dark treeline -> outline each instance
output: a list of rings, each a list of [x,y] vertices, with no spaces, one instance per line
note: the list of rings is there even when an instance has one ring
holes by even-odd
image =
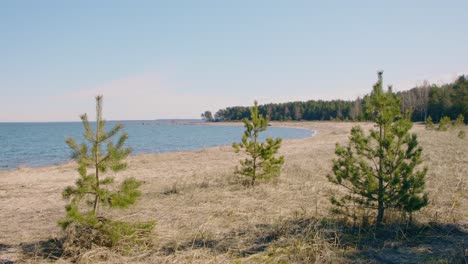
[[[465,122],[468,122],[468,76],[460,76],[457,80],[452,83],[439,86],[434,84],[430,85],[427,83],[409,90],[396,93],[400,97],[401,107],[403,112],[411,111],[412,115],[412,121],[425,121],[430,115],[433,121],[438,122],[442,117],[447,116],[454,119],[461,113],[464,117]],[[363,121],[362,106],[367,95],[363,98],[358,98],[354,101],[338,100],[325,101],[321,100],[313,100],[302,102],[272,103],[259,106],[259,112],[264,115],[268,115],[270,119],[276,121],[299,120],[346,120]],[[203,115],[209,114],[210,118],[205,118],[209,121],[230,121],[239,120],[250,117],[249,107],[237,106],[221,109],[215,113],[214,117],[211,117],[211,112],[207,111]]]
[[[345,119],[350,119],[353,105],[352,101],[337,100],[327,101],[318,100],[320,101],[310,100],[311,101],[302,102],[272,103],[259,106],[259,111],[261,114],[270,116],[270,120],[286,121],[287,120],[322,120]],[[234,106],[219,110],[214,117],[216,121],[223,121],[240,120],[246,117],[249,117],[249,107]]]

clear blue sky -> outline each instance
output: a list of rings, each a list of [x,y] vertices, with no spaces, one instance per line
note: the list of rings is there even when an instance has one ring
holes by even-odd
[[[386,83],[393,84],[396,90],[408,89],[426,79],[433,82],[448,81],[458,74],[468,73],[468,1],[251,1],[194,1],[7,1],[0,1],[0,121],[78,121],[78,115],[85,112],[93,113],[94,95],[104,93],[104,117],[115,119],[196,118],[205,110],[214,111],[230,105],[249,105],[257,98],[261,103],[316,99],[353,99],[370,91],[378,70],[383,69]]]

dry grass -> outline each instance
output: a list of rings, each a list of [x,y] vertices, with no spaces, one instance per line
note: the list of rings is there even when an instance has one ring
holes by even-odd
[[[110,216],[116,220],[129,221],[158,221],[153,238],[153,248],[125,256],[118,255],[106,249],[94,248],[80,258],[83,263],[105,262],[112,263],[257,263],[370,262],[412,261],[419,260],[431,262],[432,257],[440,255],[442,260],[457,262],[462,261],[466,243],[462,245],[461,239],[468,240],[466,229],[468,221],[468,139],[460,139],[454,131],[443,132],[429,131],[418,125],[413,129],[419,136],[420,142],[424,149],[424,158],[429,169],[427,177],[427,188],[431,204],[415,216],[421,225],[410,230],[393,229],[386,242],[368,237],[366,231],[348,228],[336,219],[329,218],[329,193],[342,191],[328,182],[325,176],[331,171],[331,161],[334,157],[335,142],[343,143],[347,141],[350,129],[356,123],[312,122],[295,123],[274,123],[280,126],[296,126],[320,131],[312,138],[285,141],[281,150],[286,159],[282,174],[277,182],[270,184],[261,184],[253,188],[243,187],[233,173],[240,157],[229,147],[218,147],[196,151],[161,154],[141,155],[129,159],[129,169],[116,177],[133,176],[145,182],[142,186],[143,196],[136,206]],[[20,247],[20,243],[35,245],[52,237],[60,237],[61,233],[56,221],[64,215],[63,202],[59,196],[64,186],[72,183],[77,176],[72,163],[51,167],[0,172],[0,206],[3,215],[0,225],[0,259],[21,260],[31,262],[45,261],[42,255]],[[372,124],[360,124],[370,129]],[[407,237],[416,237],[418,242]],[[444,252],[443,247],[451,249]],[[441,244],[434,243],[434,238]]]

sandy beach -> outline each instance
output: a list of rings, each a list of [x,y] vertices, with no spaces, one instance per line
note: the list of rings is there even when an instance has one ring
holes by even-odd
[[[318,130],[317,134],[309,138],[284,141],[280,153],[285,156],[285,164],[280,178],[275,183],[259,185],[249,189],[237,182],[233,172],[241,156],[235,153],[229,145],[194,151],[139,155],[128,158],[129,169],[116,175],[117,179],[132,176],[143,182],[141,187],[143,195],[135,206],[119,212],[118,219],[129,221],[146,221],[153,220],[157,222],[154,236],[155,250],[138,260],[142,262],[166,262],[170,263],[185,262],[229,262],[229,250],[241,250],[246,246],[244,242],[261,230],[260,226],[270,225],[298,214],[324,216],[328,214],[330,193],[340,191],[338,187],[331,185],[325,176],[331,172],[331,161],[334,157],[335,143],[347,143],[350,128],[357,123],[323,122],[273,122],[273,126],[285,126]],[[0,171],[0,260],[22,260],[25,246],[55,238],[61,238],[62,232],[56,223],[64,214],[65,201],[61,198],[61,192],[66,186],[74,183],[78,176],[73,162],[61,165],[36,168],[23,168],[7,171]],[[427,188],[431,204],[415,216],[420,221],[437,221],[468,225],[468,139],[458,139],[455,132],[428,131],[422,125],[415,125],[412,131],[418,134],[421,145],[424,149],[423,157],[429,169],[427,176]],[[193,242],[195,237],[202,237],[209,241],[221,241],[228,250],[215,251],[202,247],[193,247],[176,254],[169,254],[165,249]],[[366,128],[371,128],[372,124],[360,123]]]

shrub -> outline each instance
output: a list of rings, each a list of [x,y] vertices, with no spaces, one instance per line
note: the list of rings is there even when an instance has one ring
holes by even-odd
[[[458,134],[458,138],[463,139],[465,138],[465,132],[462,130],[460,130]]]

